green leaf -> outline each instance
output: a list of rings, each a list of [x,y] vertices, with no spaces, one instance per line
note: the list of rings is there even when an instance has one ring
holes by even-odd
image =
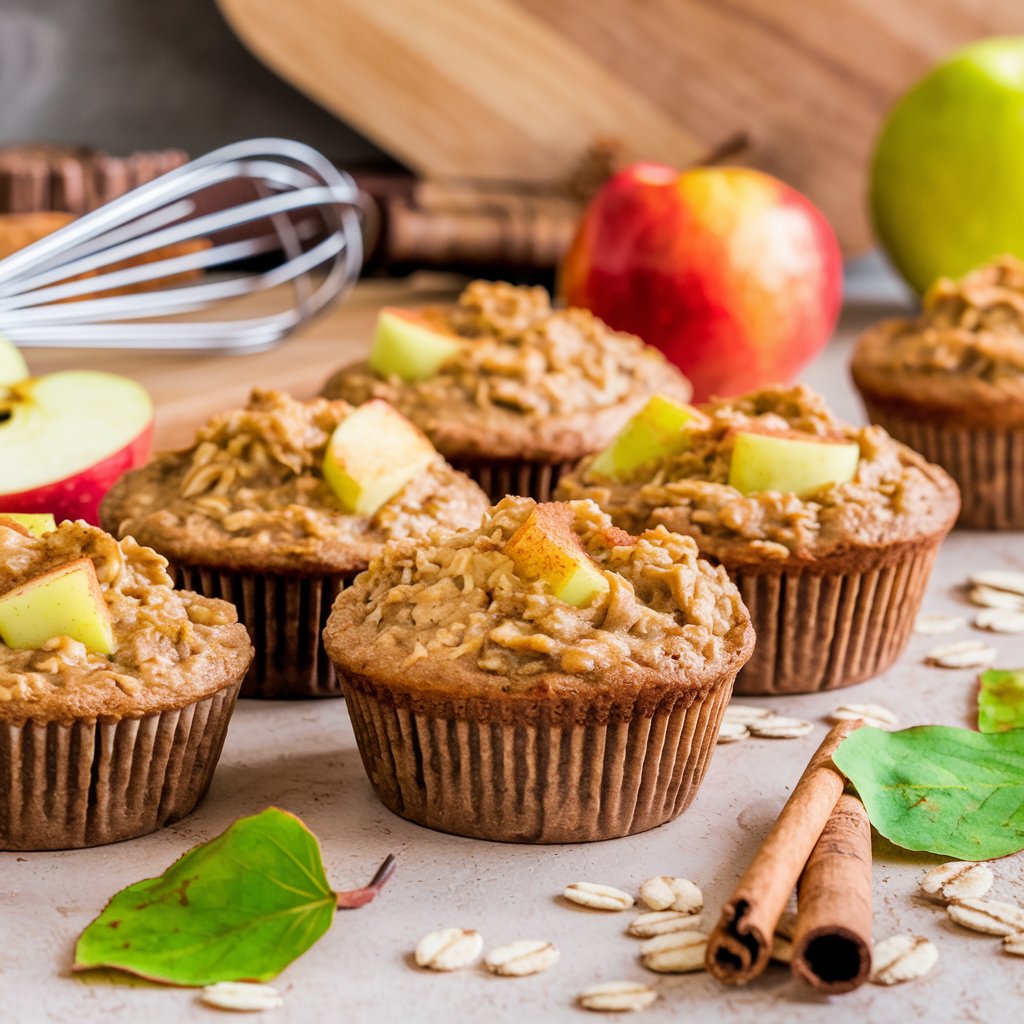
[[[832,760],[857,789],[874,827],[889,840],[906,849],[930,852],[963,860],[981,860],[1008,855],[1024,848],[1024,730],[990,734],[940,726],[926,726],[892,732],[866,726],[850,734],[839,746]]]
[[[1024,669],[1012,670],[987,670],[981,674],[978,701],[978,729],[984,733],[995,733],[1024,728]]]
[[[76,946],[74,970],[111,966],[154,980],[190,986],[237,980],[269,981],[327,932],[335,913],[336,897],[325,875],[317,839],[297,817],[273,807],[259,814],[238,820],[218,837],[187,852],[159,878],[143,880],[119,892],[82,934]]]

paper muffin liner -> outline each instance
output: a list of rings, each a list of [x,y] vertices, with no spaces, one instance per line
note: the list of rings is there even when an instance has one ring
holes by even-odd
[[[117,722],[77,721],[73,723],[0,723],[0,851],[88,848],[148,834],[189,814],[207,791],[219,759],[240,684],[236,682],[209,697],[176,710]]]
[[[240,696],[244,698],[291,699],[341,697],[342,692],[333,668],[322,646],[321,635],[337,594],[352,582],[357,573],[303,576],[243,573],[230,570],[174,563],[170,568],[176,587],[227,601],[236,607],[241,622],[246,626],[255,649],[255,657],[242,685]]]
[[[396,814],[429,828],[473,838],[522,843],[566,843],[604,840],[643,832],[678,817],[693,800],[708,768],[736,669],[715,681],[705,697],[690,691],[665,695],[650,706],[633,705],[602,709],[584,699],[542,699],[521,703],[399,693],[366,677],[340,671],[358,747],[371,784],[382,802]]]
[[[869,419],[883,427],[889,433],[947,471],[960,488],[962,504],[958,524],[964,527],[987,530],[1024,529],[1024,428],[995,430],[900,416],[862,393]]]
[[[447,460],[453,468],[462,472],[475,481],[494,503],[498,502],[508,494],[531,497],[540,502],[551,501],[556,487],[561,477],[575,466],[576,462],[547,462],[518,459],[480,459],[446,456]]]
[[[908,642],[942,536],[891,548],[877,555],[874,563],[857,570],[827,572],[804,569],[761,570],[728,569],[750,613],[756,638],[753,654],[736,679],[735,692],[741,695],[762,695],[807,693],[846,687],[875,676],[894,662]]]

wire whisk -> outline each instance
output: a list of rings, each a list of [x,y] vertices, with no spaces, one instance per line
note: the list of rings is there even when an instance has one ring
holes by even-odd
[[[0,332],[19,346],[167,350],[215,353],[240,353],[267,349],[344,295],[358,277],[363,262],[358,190],[351,178],[314,149],[295,141],[267,138],[233,143],[180,167],[120,197],[0,261]],[[284,286],[290,302],[282,311],[250,319],[176,320],[157,319],[207,309],[224,301]],[[223,203],[227,194],[253,197],[205,212],[198,196]],[[253,272],[237,265],[256,256],[271,260],[270,269]],[[101,294],[130,288],[130,294]]]

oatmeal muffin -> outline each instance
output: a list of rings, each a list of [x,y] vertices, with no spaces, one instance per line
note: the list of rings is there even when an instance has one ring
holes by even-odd
[[[539,505],[529,498],[507,497],[489,512],[480,529],[453,534],[435,530],[425,543],[396,542],[388,545],[336,603],[325,631],[325,644],[342,682],[364,766],[383,804],[403,817],[442,831],[491,840],[546,843],[609,839],[650,829],[676,817],[690,804],[706,772],[736,673],[749,656],[754,641],[749,616],[726,573],[700,559],[693,541],[658,526],[634,538],[617,529],[592,502]],[[554,596],[549,567],[566,556],[577,560],[588,579],[589,594]],[[545,549],[530,532],[542,520],[549,523]],[[524,569],[525,547],[532,547],[538,571]]]
[[[584,456],[601,449],[652,393],[662,392],[687,401],[691,392],[689,383],[661,354],[634,336],[613,331],[586,309],[553,309],[544,288],[475,281],[466,288],[455,305],[416,312],[394,311],[446,338],[452,353],[431,375],[415,380],[377,374],[366,361],[341,369],[326,383],[323,394],[358,404],[375,397],[387,400],[418,425],[452,464],[475,479],[495,502],[509,492],[548,500],[560,474]]]
[[[736,682],[737,694],[801,693],[846,686],[873,676],[891,664],[907,642],[938,547],[956,518],[959,506],[957,487],[944,471],[875,427],[857,428],[838,421],[820,396],[801,386],[765,389],[733,400],[717,400],[697,407],[686,450],[644,464],[624,479],[612,480],[593,471],[594,460],[585,460],[558,488],[561,499],[592,498],[619,527],[634,532],[659,526],[694,538],[703,556],[728,569],[751,613],[758,644]],[[744,434],[837,444],[854,451],[852,478],[799,493],[771,489],[742,491],[731,483],[737,438]]]
[[[209,788],[239,688],[252,657],[252,647],[234,609],[228,603],[173,589],[164,558],[129,538],[121,542],[84,522],[66,522],[42,536],[33,536],[8,519],[0,518],[0,599],[9,617],[11,603],[45,576],[78,568],[90,579],[108,654],[87,646],[90,637],[54,636],[22,649],[6,645],[11,633],[0,624],[0,850],[77,848],[115,842],[151,832],[188,814]]]
[[[959,281],[940,279],[925,296],[923,311],[919,317],[887,320],[864,332],[853,355],[852,374],[871,420],[948,471],[960,486],[963,502],[959,524],[980,529],[1024,529],[1024,263],[1007,255],[972,272]]]
[[[118,537],[132,536],[165,555],[182,586],[235,603],[256,644],[257,656],[242,688],[242,697],[339,697],[337,680],[321,649],[320,635],[335,595],[365,568],[387,539],[421,536],[438,523],[450,529],[477,526],[488,504],[482,491],[428,446],[427,461],[402,488],[370,515],[346,512],[324,473],[325,453],[333,433],[355,411],[347,403],[319,398],[304,403],[277,391],[254,391],[247,407],[220,414],[200,429],[194,447],[156,457],[150,464],[119,479],[100,507],[103,524]],[[370,459],[383,450],[383,439],[367,436],[363,446]],[[409,431],[422,436],[391,411]]]

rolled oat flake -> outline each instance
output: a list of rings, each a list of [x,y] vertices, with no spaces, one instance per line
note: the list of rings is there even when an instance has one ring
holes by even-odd
[[[965,624],[965,620],[962,616],[926,613],[922,613],[916,618],[913,630],[917,635],[940,635],[954,632],[959,629]]]
[[[577,997],[578,1005],[587,1010],[602,1012],[630,1012],[642,1010],[653,1004],[658,997],[656,992],[648,986],[641,983],[629,981],[613,981],[595,985],[587,989]]]
[[[496,948],[487,953],[483,961],[488,970],[500,976],[513,977],[521,977],[539,973],[555,965],[561,956],[555,944],[542,940],[520,940]]]
[[[829,720],[834,723],[841,721],[860,719],[868,725],[877,727],[896,726],[899,721],[895,713],[882,705],[850,703],[837,706],[829,715]]]
[[[242,982],[221,982],[203,987],[199,998],[204,1004],[220,1009],[242,1012],[258,1012],[281,1007],[284,1001],[277,989],[265,984]]]
[[[446,972],[460,969],[474,963],[479,957],[483,948],[483,938],[475,929],[453,928],[442,929],[429,933],[420,940],[415,951],[415,960],[418,966],[432,970]]]
[[[759,738],[784,739],[799,738],[809,733],[813,728],[813,723],[801,719],[782,716],[773,715],[768,718],[750,722],[748,728],[752,735]]]
[[[628,926],[627,933],[633,937],[648,938],[677,931],[685,931],[696,930],[700,925],[702,917],[701,913],[688,913],[672,910],[656,911],[638,915]]]
[[[634,903],[633,897],[623,891],[610,886],[587,882],[576,882],[566,887],[563,891],[564,898],[579,905],[593,909],[612,911],[619,911],[631,908]]]
[[[645,968],[660,973],[688,973],[704,970],[708,937],[705,933],[697,931],[683,931],[660,935],[645,941],[641,946],[640,951],[641,962]]]
[[[938,959],[938,950],[931,941],[924,937],[906,934],[894,935],[874,945],[872,953],[872,969],[870,979],[873,983],[881,985],[891,985],[916,979],[926,975],[934,966]]]
[[[921,891],[938,899],[948,901],[958,899],[982,897],[993,885],[993,873],[986,864],[971,862],[949,862],[937,866],[926,872],[919,884]]]
[[[947,913],[954,922],[966,928],[988,934],[1000,936],[1008,936],[1024,930],[1024,909],[1017,905],[1003,902],[972,898],[967,898],[954,901],[947,906]]]
[[[740,721],[732,721],[728,719],[724,719],[721,725],[717,739],[717,744],[723,744],[737,742],[745,739],[749,737],[750,733],[746,725]]]
[[[702,910],[704,904],[702,892],[698,886],[688,879],[672,876],[655,876],[645,881],[640,888],[640,899],[652,911],[672,910],[692,914]]]
[[[925,659],[927,663],[938,667],[954,669],[983,668],[990,666],[996,659],[998,651],[983,641],[975,640],[967,640],[935,647],[928,652]]]

